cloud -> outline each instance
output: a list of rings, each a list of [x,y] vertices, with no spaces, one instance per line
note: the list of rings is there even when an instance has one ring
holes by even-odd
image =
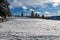
[[[30,9],[30,11],[34,11],[36,10]]]
[[[42,14],[42,13],[37,11],[37,12],[34,13]]]
[[[14,8],[11,4],[9,7],[10,9],[14,9]]]
[[[54,8],[55,7],[59,5],[60,5],[60,0],[54,0],[52,1],[53,3]]]
[[[56,12],[58,13],[53,13],[46,11],[44,13],[45,16],[58,16],[56,15],[60,14],[60,11]]]
[[[60,13],[60,11],[57,12]]]
[[[51,13],[47,11],[44,12],[45,15],[49,15]]]
[[[45,17],[50,16],[52,16],[50,12],[46,11],[44,13]]]
[[[60,16],[60,11],[58,11],[57,15]]]
[[[29,9],[25,6],[23,6],[22,9]]]
[[[13,8],[17,7],[28,6],[28,5],[31,6],[35,6],[39,5],[43,7],[44,7],[45,3],[48,3],[53,1],[51,0],[13,0],[13,1],[9,3],[11,4],[10,7]]]

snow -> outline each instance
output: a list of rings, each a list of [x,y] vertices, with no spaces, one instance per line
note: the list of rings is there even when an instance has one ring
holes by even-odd
[[[0,23],[0,32],[9,32],[7,31],[16,32],[21,32],[25,34],[34,35],[60,35],[60,21],[52,20],[39,19],[34,19],[24,18],[26,19],[22,18],[24,19],[20,18],[16,18],[18,19],[11,20],[6,22]],[[14,32],[13,34],[15,34]],[[16,35],[17,35],[17,34],[16,33]]]
[[[6,40],[4,39],[0,39],[1,40]]]

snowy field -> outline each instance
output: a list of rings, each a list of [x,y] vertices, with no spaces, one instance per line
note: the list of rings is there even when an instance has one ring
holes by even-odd
[[[27,37],[31,38],[32,36],[40,36],[40,35],[43,35],[43,38],[38,37],[38,39],[37,39],[37,37],[36,38],[34,37],[32,38],[31,40],[38,40],[38,39],[40,40],[60,40],[60,21],[56,21],[56,20],[45,20],[45,19],[28,19],[28,18],[26,18],[24,19],[24,18],[18,18],[18,19],[10,20],[11,21],[3,22],[3,23],[0,23],[0,37],[1,39],[0,40],[5,40],[6,39],[6,40],[21,40],[22,38],[25,38],[23,40],[30,40],[30,39],[28,39]],[[52,35],[52,36],[47,36],[47,35]],[[21,39],[18,39],[18,38],[21,38]],[[33,39],[33,38],[35,38],[35,39]],[[45,36],[44,36],[45,35]],[[54,35],[54,36],[53,35]],[[39,38],[40,38],[40,39]]]

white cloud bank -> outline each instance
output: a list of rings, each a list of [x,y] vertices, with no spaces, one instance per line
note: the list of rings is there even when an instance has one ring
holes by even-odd
[[[54,0],[51,2],[54,2],[53,6],[55,7],[59,5],[60,5],[60,0]]]
[[[28,5],[33,6],[39,5],[43,7],[45,3],[54,2],[51,0],[12,0],[14,1],[10,2],[11,6],[10,4],[10,8],[12,8],[24,6]]]
[[[34,11],[36,10],[30,9],[30,11]]]
[[[45,17],[50,16],[52,16],[50,12],[46,11],[44,13]]]
[[[11,6],[10,4],[10,9],[13,8],[18,7],[29,6],[27,5],[31,6],[35,6],[40,5],[42,7],[46,6],[45,5],[45,3],[51,3],[51,1],[54,7],[55,7],[59,5],[60,5],[60,0],[12,0],[14,1],[10,2]]]
[[[58,10],[57,15],[60,16],[60,11],[59,12]]]
[[[22,7],[24,10],[28,8],[25,6]]]

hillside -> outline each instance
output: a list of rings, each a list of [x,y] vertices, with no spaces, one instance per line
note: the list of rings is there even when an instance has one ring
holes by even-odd
[[[4,38],[4,40],[7,39],[7,40],[14,39],[14,40],[16,39],[16,40],[20,38],[24,39],[24,40],[28,38],[28,40],[30,39],[28,37],[31,37],[31,38],[35,39],[33,36],[39,36],[39,35],[42,36],[42,39],[39,37],[38,38],[40,38],[41,40],[45,40],[46,39],[47,40],[47,39],[49,40],[52,39],[55,40],[54,38],[56,38],[56,40],[58,40],[60,38],[60,36],[57,36],[57,35],[60,35],[60,21],[54,21],[54,20],[45,20],[45,19],[29,19],[29,18],[17,18],[9,21],[11,21],[3,22],[3,23],[0,23],[0,37],[2,37],[2,39],[1,40]],[[51,35],[54,35],[54,36],[51,36]],[[49,34],[50,36],[48,36]],[[37,38],[37,37],[36,38]]]
[[[59,26],[60,22],[60,21],[47,20],[43,19],[24,19],[20,18],[18,19],[14,19],[16,20],[6,22],[0,23],[0,27],[2,27],[0,30],[3,31],[3,29],[6,30],[8,30],[16,32],[29,32],[33,34],[39,35],[38,34],[41,35],[60,35],[60,31],[59,33],[60,29],[60,24]],[[17,30],[18,31],[16,31],[16,30]],[[37,33],[37,34],[36,34],[36,33]]]

